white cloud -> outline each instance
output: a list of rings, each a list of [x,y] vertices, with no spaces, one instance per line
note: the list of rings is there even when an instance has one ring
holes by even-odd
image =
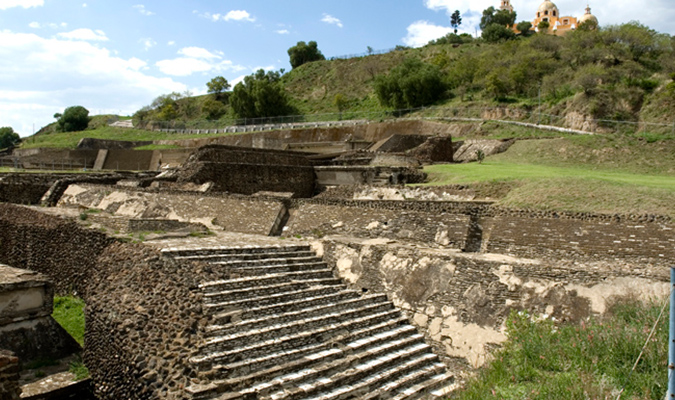
[[[83,8],[87,8],[88,6],[88,4],[87,3],[83,3],[82,6]]]
[[[150,11],[145,8],[145,5],[139,4],[138,5],[134,5],[133,8],[137,10],[140,14],[147,16],[151,16],[155,14],[155,13]]]
[[[145,62],[136,58],[126,59],[115,56],[111,51],[86,41],[63,40],[59,37],[44,38],[34,34],[16,33],[6,30],[0,32],[0,107],[0,126],[11,126],[23,136],[32,133],[33,122],[37,129],[53,121],[52,115],[72,105],[82,105],[93,113],[102,110],[121,111],[125,114],[131,114],[160,94],[185,90],[186,86],[169,78],[158,78],[143,72],[147,67]]]
[[[228,82],[231,86],[233,88],[239,83],[244,81],[245,77],[249,75],[241,75],[231,81]]]
[[[417,21],[407,27],[407,36],[403,39],[403,43],[407,45],[407,46],[418,47],[425,45],[430,41],[444,36],[449,33],[453,32],[453,28],[435,25],[427,21]]]
[[[29,24],[29,27],[35,29],[39,29],[43,28],[48,27],[53,29],[66,28],[68,24],[64,22],[63,22],[59,24],[55,23],[51,23],[41,24],[38,22],[34,21]]]
[[[222,19],[225,21],[232,21],[230,20],[239,21],[243,21],[254,22],[255,20],[247,11],[243,10],[232,10],[227,13]]]
[[[286,34],[290,34],[289,30],[285,29],[280,29],[282,30],[276,30],[275,33],[283,35]]]
[[[147,51],[156,45],[158,43],[151,38],[143,38],[138,41],[143,45],[145,51]]]
[[[70,32],[66,32],[58,33],[57,36],[66,39],[76,40],[93,41],[107,41],[109,40],[103,31],[99,30],[93,30],[85,28],[80,28]]]
[[[5,10],[11,8],[17,7],[21,7],[25,9],[33,7],[39,7],[44,5],[44,0],[0,0],[0,10]]]
[[[322,17],[321,21],[326,23],[335,25],[341,28],[343,27],[341,20],[328,14],[324,14],[323,19]]]
[[[218,59],[222,57],[213,53],[203,48],[195,47],[186,47],[178,51],[178,54],[185,56],[189,58],[204,59]]]
[[[173,59],[168,59],[159,61],[155,64],[163,74],[174,76],[188,76],[197,73],[232,71],[236,72],[248,69],[239,65],[234,65],[232,61],[228,60],[223,60],[222,53],[220,52],[213,53],[204,48],[194,47],[187,47],[179,50],[177,54],[181,56]]]
[[[42,26],[37,22],[31,22],[29,25],[29,27],[34,29],[38,29]]]
[[[172,40],[173,41],[170,41],[166,44],[169,46],[173,46],[177,43],[176,42]]]

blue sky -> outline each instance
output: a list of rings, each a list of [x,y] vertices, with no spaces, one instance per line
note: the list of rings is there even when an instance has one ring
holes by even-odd
[[[287,0],[156,1],[152,0],[0,0],[0,126],[11,126],[24,137],[53,120],[52,115],[71,105],[81,105],[90,110],[91,115],[106,113],[129,115],[158,96],[173,91],[200,94],[206,91],[205,83],[220,74],[234,84],[258,68],[290,70],[287,49],[300,41],[315,40],[326,57],[366,52],[368,45],[376,50],[392,48],[397,45],[420,46],[450,31],[449,14],[458,9],[464,17],[460,32],[475,33],[483,9],[500,4],[499,0],[345,0],[338,1]],[[673,0],[614,0],[609,7],[596,0],[590,4],[601,25],[614,24],[636,20],[661,32],[675,34]],[[520,21],[532,19],[541,0],[511,0]],[[555,2],[563,15],[582,16],[586,1],[561,0]]]

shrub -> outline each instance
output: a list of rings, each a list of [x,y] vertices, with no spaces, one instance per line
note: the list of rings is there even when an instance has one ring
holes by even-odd
[[[380,75],[375,78],[374,88],[380,102],[383,106],[399,109],[419,107],[429,105],[442,98],[446,90],[439,68],[416,59],[408,58],[400,65],[393,69],[389,75]]]
[[[57,123],[57,130],[61,132],[72,132],[85,130],[88,126],[90,120],[89,115],[89,111],[85,108],[81,106],[73,106],[66,108],[63,114],[55,114],[59,116]]]

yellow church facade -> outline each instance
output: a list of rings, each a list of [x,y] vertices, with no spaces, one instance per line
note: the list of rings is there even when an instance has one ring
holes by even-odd
[[[586,12],[583,16],[579,18],[572,16],[566,16],[561,14],[557,6],[551,0],[544,0],[538,8],[534,19],[532,22],[532,29],[538,29],[539,24],[543,22],[548,22],[549,26],[547,33],[562,35],[577,28],[581,23],[592,23],[596,28],[598,25],[598,20],[591,12],[590,6],[586,6]],[[513,11],[513,8],[509,0],[501,0],[501,4],[500,9],[504,10]],[[515,30],[515,25],[513,29]]]

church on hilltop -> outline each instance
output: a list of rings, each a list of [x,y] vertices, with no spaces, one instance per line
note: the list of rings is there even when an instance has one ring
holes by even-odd
[[[538,8],[534,19],[532,22],[532,29],[536,29],[541,22],[548,22],[549,26],[547,32],[554,34],[563,34],[576,29],[581,23],[591,23],[594,27],[598,27],[598,19],[591,12],[590,6],[587,5],[585,14],[579,18],[571,16],[562,16],[557,6],[551,0],[544,0]],[[510,3],[510,0],[501,0],[500,10],[514,11],[513,7]],[[515,30],[515,25],[513,29]]]

